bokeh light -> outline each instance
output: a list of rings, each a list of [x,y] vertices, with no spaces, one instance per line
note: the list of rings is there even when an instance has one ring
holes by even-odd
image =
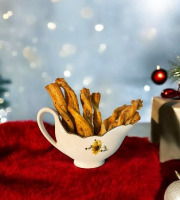
[[[40,0],[22,0],[21,5],[15,1],[7,0],[1,0],[1,18],[0,41],[0,75],[5,79],[10,79],[12,84],[4,85],[8,90],[0,96],[0,102],[9,101],[10,105],[0,110],[0,117],[1,121],[12,120],[22,120],[31,119],[36,120],[36,116],[39,109],[43,107],[52,107],[53,105],[45,87],[49,83],[54,82],[57,77],[64,77],[75,91],[78,97],[80,90],[84,87],[89,88],[91,92],[101,92],[101,101],[100,106],[103,119],[111,114],[114,108],[125,104],[129,104],[131,100],[139,98],[144,101],[143,107],[141,111],[141,122],[150,122],[151,112],[151,100],[153,96],[158,96],[164,88],[177,88],[177,84],[167,80],[163,85],[157,85],[152,82],[151,75],[158,64],[163,69],[168,70],[169,66],[168,60],[174,60],[178,54],[180,55],[179,19],[180,7],[180,1],[176,0],[118,1],[89,1],[85,0],[73,1],[53,0],[46,1]]]

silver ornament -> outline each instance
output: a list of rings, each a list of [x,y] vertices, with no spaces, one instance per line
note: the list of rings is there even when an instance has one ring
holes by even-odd
[[[180,180],[176,180],[178,181],[175,181],[168,186],[165,192],[164,196],[164,200],[180,200]],[[175,171],[176,174],[179,179],[180,179],[180,175]]]

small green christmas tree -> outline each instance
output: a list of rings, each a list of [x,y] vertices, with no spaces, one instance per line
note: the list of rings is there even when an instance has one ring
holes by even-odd
[[[1,75],[0,78],[0,109],[4,109],[8,107],[9,106],[9,102],[3,97],[5,97],[5,93],[8,92],[7,88],[4,87],[4,85],[12,83],[11,82],[11,81],[7,79],[3,79]]]

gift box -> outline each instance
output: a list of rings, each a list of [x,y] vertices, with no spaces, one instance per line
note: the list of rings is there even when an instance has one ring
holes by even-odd
[[[165,98],[157,97],[153,97],[152,101],[151,120],[151,141],[159,144],[159,154],[160,162],[164,162],[168,160],[176,159],[180,159],[180,100],[169,99]]]

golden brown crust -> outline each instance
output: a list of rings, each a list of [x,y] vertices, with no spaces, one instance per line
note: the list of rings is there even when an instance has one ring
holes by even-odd
[[[100,93],[94,93],[90,94],[90,90],[84,87],[80,92],[80,98],[83,109],[83,117],[80,113],[79,105],[77,97],[75,93],[71,87],[67,83],[64,78],[57,78],[54,83],[52,83],[46,86],[46,89],[50,95],[52,99],[54,106],[58,112],[62,119],[62,123],[65,129],[70,132],[76,133],[84,137],[95,135],[104,135],[108,131],[118,126],[123,125],[134,124],[141,119],[138,111],[143,106],[143,102],[139,99],[131,101],[131,105],[124,105],[115,109],[109,117],[102,121],[101,113],[99,109],[99,106],[101,95]]]
[[[102,135],[106,132],[117,126],[117,122],[116,121],[122,111],[126,106],[127,105],[123,105],[123,106],[116,108],[113,112],[111,116],[104,120],[102,124],[101,123],[101,128],[99,134],[100,135]]]
[[[71,113],[74,118],[76,126],[77,133],[82,136],[85,137],[92,136],[93,134],[92,130],[90,126],[83,116],[79,115],[81,114],[77,112],[74,108],[75,107],[69,106],[68,105],[68,109],[70,113]]]
[[[133,100],[131,101],[132,105],[130,105],[124,108],[120,115],[118,119],[118,126],[126,123],[127,119],[128,120],[135,114],[136,110],[139,110],[142,106],[142,100],[138,99],[137,100]]]
[[[67,127],[68,131],[73,132],[75,132],[75,128],[70,116],[69,116],[65,100],[62,92],[58,85],[56,83],[52,83],[50,84],[45,87],[51,97],[52,101],[54,105],[54,106],[60,115],[61,115],[62,119],[62,123]]]
[[[130,120],[129,124],[127,121],[126,124],[126,125],[130,124],[134,124],[140,120],[141,118],[139,114],[140,113],[136,111],[134,115],[128,120]]]
[[[131,102],[132,104],[136,104],[137,108],[137,110],[140,110],[141,109],[143,105],[143,101],[140,99],[136,99],[138,100],[132,100]]]
[[[91,96],[91,101],[93,108],[94,112],[93,113],[93,122],[95,135],[98,135],[99,131],[100,132],[102,121],[101,113],[99,109],[99,106],[101,95],[100,93],[92,93]]]
[[[92,121],[92,111],[93,113],[92,106],[90,96],[90,90],[85,88],[83,88],[80,92],[80,98],[83,109],[83,116],[89,124],[91,126],[92,130],[93,132],[94,130],[93,131]]]
[[[102,136],[103,135],[107,132],[108,124],[108,120],[106,119],[101,123],[100,132],[99,130],[98,135]]]
[[[117,120],[121,113],[127,106],[125,103],[124,105],[115,109],[112,114],[108,119],[109,126],[111,124],[112,124]]]
[[[136,100],[132,100],[131,103],[133,105],[124,105],[115,109],[110,117],[109,117],[103,121],[101,125],[101,129],[99,133],[99,135],[103,135],[108,131],[118,126],[131,124],[135,124],[136,122],[140,120],[140,116],[138,112],[135,110],[139,110],[142,106],[143,104],[142,100],[138,99]]]
[[[110,124],[108,127],[108,131],[118,126],[117,122],[115,120],[115,122]]]
[[[79,107],[79,105],[77,97],[75,93],[72,88],[68,85],[64,78],[58,78],[55,80],[55,84],[56,83],[61,87],[64,89],[65,93],[65,97],[67,105],[68,108],[69,105],[73,106],[74,109],[78,112],[80,112]]]

